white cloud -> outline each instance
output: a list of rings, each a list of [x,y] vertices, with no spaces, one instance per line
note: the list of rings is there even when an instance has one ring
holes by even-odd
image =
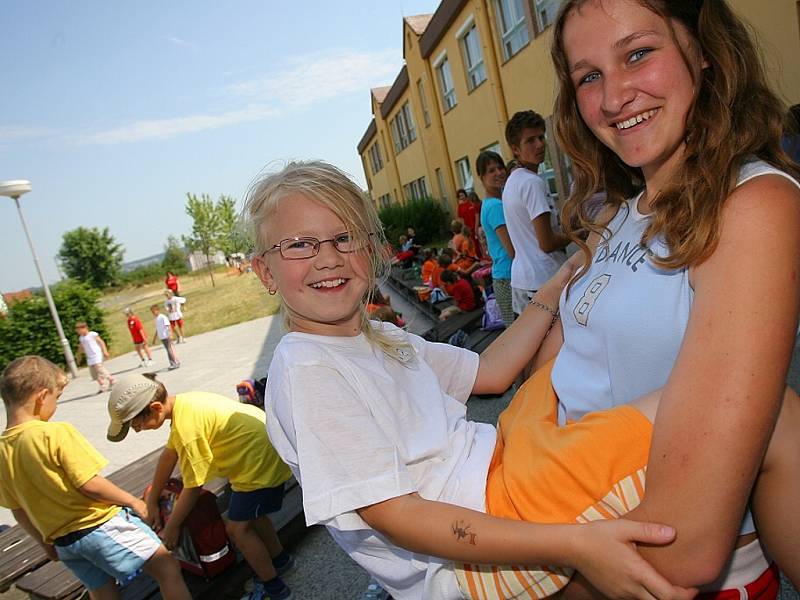
[[[262,101],[293,107],[306,107],[342,95],[360,91],[366,94],[370,88],[391,83],[402,65],[395,49],[375,52],[360,52],[349,50],[336,51],[291,57],[286,67],[271,75],[231,85],[227,89],[238,96],[257,97]]]
[[[79,144],[112,144],[136,142],[153,139],[167,139],[185,134],[220,128],[241,123],[265,120],[299,108],[306,108],[343,95],[359,92],[366,96],[370,88],[391,83],[401,66],[396,51],[360,52],[349,50],[337,50],[327,52],[290,57],[283,68],[270,75],[237,83],[226,88],[228,92],[239,98],[247,98],[251,103],[245,107],[220,114],[203,114],[139,121],[102,131],[72,137],[69,141]],[[189,43],[177,38],[167,38],[174,43]]]
[[[169,36],[164,39],[172,44],[178,47],[187,49],[192,50],[197,50],[198,48],[196,44],[188,41],[180,37],[176,36]]]
[[[108,130],[77,137],[73,140],[79,144],[111,144],[142,141],[152,139],[166,139],[185,134],[220,128],[232,125],[266,119],[277,115],[279,111],[267,106],[250,106],[242,109],[231,111],[217,115],[194,115],[170,118],[138,121],[131,124]]]

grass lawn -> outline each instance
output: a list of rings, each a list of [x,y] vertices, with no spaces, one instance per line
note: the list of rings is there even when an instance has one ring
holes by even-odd
[[[216,286],[212,287],[210,278],[206,272],[180,276],[180,294],[188,299],[184,307],[185,334],[190,336],[276,313],[279,309],[279,296],[269,296],[254,273],[239,274],[235,271],[220,270],[213,273]],[[165,286],[162,281],[138,287],[131,287],[107,293],[98,302],[104,312],[105,322],[111,337],[109,352],[112,357],[127,353],[134,349],[123,310],[130,305],[142,322],[151,343],[154,332],[154,320],[148,308],[153,304],[158,304],[163,308]]]

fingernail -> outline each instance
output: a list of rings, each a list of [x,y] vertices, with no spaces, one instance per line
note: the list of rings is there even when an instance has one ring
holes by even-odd
[[[666,537],[670,537],[674,536],[675,532],[675,528],[668,526],[662,526],[661,529],[661,534]]]

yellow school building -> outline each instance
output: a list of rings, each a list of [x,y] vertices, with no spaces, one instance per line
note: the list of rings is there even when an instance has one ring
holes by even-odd
[[[520,110],[533,109],[546,117],[549,132],[555,94],[555,77],[549,54],[552,26],[561,0],[443,0],[433,14],[403,17],[403,67],[391,85],[370,89],[372,118],[357,145],[371,198],[379,209],[390,204],[423,197],[437,198],[454,214],[456,189],[463,188],[483,193],[473,165],[480,151],[492,148],[508,160],[513,157],[503,135],[508,118]],[[800,103],[800,0],[729,0],[730,5],[753,27],[766,60],[770,80],[788,105]],[[547,181],[554,199],[563,198],[568,185],[567,161],[550,134],[547,157],[539,172]]]

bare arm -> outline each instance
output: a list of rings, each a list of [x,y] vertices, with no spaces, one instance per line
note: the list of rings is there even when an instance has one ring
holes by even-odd
[[[177,451],[165,447],[162,452],[158,461],[149,492],[146,499],[149,515],[149,522],[155,529],[159,529],[162,525],[158,508],[158,503],[161,492],[174,471],[178,458]]]
[[[174,505],[172,513],[166,525],[159,534],[167,548],[171,550],[176,546],[179,536],[181,525],[197,502],[203,490],[202,486],[190,488],[184,488],[178,498]]]
[[[392,499],[357,510],[359,515],[372,527],[385,535],[394,543],[413,552],[471,563],[506,564],[547,564],[577,568],[589,574],[595,584],[606,593],[617,598],[652,598],[650,591],[659,598],[690,598],[692,593],[674,588],[651,568],[636,553],[632,541],[645,539],[665,544],[674,533],[657,526],[630,527],[634,524],[625,520],[598,522],[588,525],[545,525],[498,518],[450,504],[425,500],[414,493]]]
[[[715,579],[733,548],[746,503],[779,410],[797,323],[800,292],[797,279],[800,265],[800,194],[792,184],[779,177],[762,176],[736,189],[726,204],[719,244],[713,255],[690,273],[696,294],[683,344],[665,388],[656,419],[647,474],[647,497],[629,517],[670,523],[681,533],[670,547],[640,549],[644,557],[671,581],[683,585],[697,585]]]
[[[509,256],[513,259],[515,256],[515,250],[507,229],[507,225],[499,225],[495,230],[496,233],[501,243]]]
[[[98,335],[96,338],[96,340],[101,349],[104,358],[108,358],[109,356],[107,346],[103,339]]]
[[[25,510],[21,508],[12,509],[12,514],[17,522],[43,549],[51,561],[58,561],[59,559],[53,545],[46,543],[39,532],[33,524],[27,514]]]
[[[531,221],[541,250],[548,253],[565,248],[570,243],[570,239],[561,233],[553,231],[550,219],[550,213],[546,212],[539,215]]]
[[[93,499],[109,504],[128,507],[135,511],[143,520],[147,521],[147,507],[145,503],[101,476],[96,475],[78,489],[85,495]]]

